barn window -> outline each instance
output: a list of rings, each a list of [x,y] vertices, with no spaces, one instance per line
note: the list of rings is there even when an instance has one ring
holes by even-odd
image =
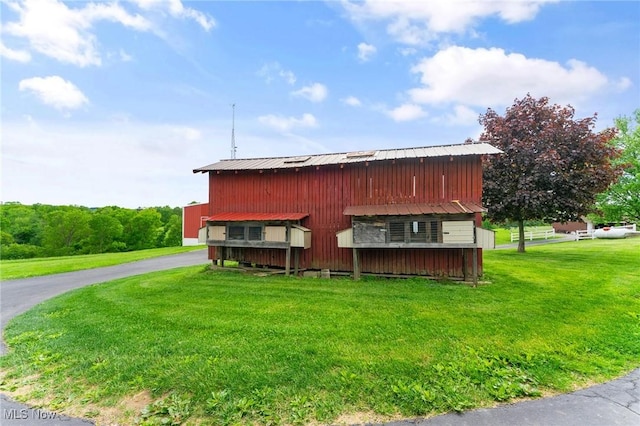
[[[257,241],[262,240],[262,227],[260,226],[249,226],[248,229],[248,237],[247,239],[251,241]]]
[[[421,221],[411,221],[411,231],[409,237],[410,242],[425,242],[427,234],[427,222]]]
[[[390,242],[405,242],[405,222],[390,222],[388,228],[388,234]]]
[[[230,225],[228,230],[227,237],[228,240],[245,240],[244,226],[232,225]]]
[[[242,241],[259,241],[263,240],[263,230],[262,226],[256,225],[228,225],[227,240]]]
[[[387,227],[388,242],[421,243],[442,243],[442,231],[441,222],[435,219],[431,220],[423,220],[408,219],[406,220],[396,220],[388,222]]]

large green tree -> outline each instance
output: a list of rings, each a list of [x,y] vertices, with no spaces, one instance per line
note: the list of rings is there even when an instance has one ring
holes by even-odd
[[[589,212],[595,201],[596,195],[605,190],[619,175],[618,169],[612,162],[620,153],[610,142],[615,135],[615,129],[609,128],[597,133],[593,131],[597,115],[581,119],[574,119],[574,109],[570,106],[550,104],[547,97],[536,99],[528,95],[507,108],[503,117],[490,108],[478,121],[485,127],[479,141],[489,143],[502,150],[503,154],[488,157],[484,163],[483,184],[483,203],[488,209],[488,217],[495,222],[516,221],[519,228],[519,252],[525,252],[524,222],[530,220],[558,221],[563,222],[577,219]]]
[[[159,232],[161,232],[162,228],[161,214],[154,208],[148,208],[139,211],[132,217],[129,226],[128,234],[124,235],[128,248],[135,250],[147,249],[156,247]]]
[[[615,160],[616,164],[623,168],[623,172],[616,182],[609,187],[606,191],[598,196],[596,207],[600,219],[606,222],[625,222],[640,223],[640,108],[634,112],[634,117],[621,117],[615,120],[618,136],[611,141],[621,152],[621,156]]]
[[[81,251],[83,243],[90,236],[91,230],[89,223],[92,215],[88,209],[74,206],[60,208],[47,214],[43,234],[43,245],[48,254],[53,255],[70,255]]]
[[[102,253],[107,251],[111,251],[114,242],[123,235],[123,226],[116,217],[111,207],[105,207],[93,213],[89,223],[91,230],[91,234],[89,238],[89,251],[93,253]]]

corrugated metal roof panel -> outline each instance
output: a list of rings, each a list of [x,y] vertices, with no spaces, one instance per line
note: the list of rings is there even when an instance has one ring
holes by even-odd
[[[433,146],[399,149],[377,150],[370,156],[354,156],[354,153],[342,153],[310,155],[306,161],[291,161],[302,158],[299,156],[249,159],[227,159],[193,170],[194,173],[199,172],[234,170],[263,170],[307,167],[348,163],[358,163],[410,158],[475,155],[498,154],[502,151],[486,143],[464,144],[442,146]]]
[[[487,211],[481,206],[474,203],[453,201],[448,203],[427,204],[423,203],[417,204],[396,204],[347,206],[344,211],[344,215],[353,216],[399,216],[429,214],[452,214],[479,213]]]
[[[290,221],[300,220],[308,216],[308,213],[263,213],[228,212],[224,213],[218,213],[211,216],[206,219],[207,221],[216,222],[250,221]]]

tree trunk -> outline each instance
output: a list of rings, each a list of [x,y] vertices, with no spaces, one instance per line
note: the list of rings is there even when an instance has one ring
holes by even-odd
[[[518,247],[517,251],[520,253],[524,253],[525,251],[525,246],[524,227],[524,223],[523,219],[518,221],[519,234]]]

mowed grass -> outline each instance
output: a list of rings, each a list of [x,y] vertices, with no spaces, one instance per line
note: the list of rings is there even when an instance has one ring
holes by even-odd
[[[512,250],[484,252],[485,283],[477,288],[451,283],[436,283],[422,279],[323,279],[251,276],[242,273],[207,271],[200,267],[178,269],[96,285],[62,295],[11,321],[4,336],[11,350],[0,362],[3,374],[2,389],[49,408],[94,418],[103,423],[140,424],[293,424],[346,422],[345,414],[361,413],[348,419],[352,422],[429,415],[451,410],[464,410],[519,398],[562,392],[618,376],[640,366],[640,238],[623,240],[594,240],[528,248],[524,255]],[[145,409],[131,403],[146,394]]]
[[[150,258],[196,250],[205,248],[202,246],[188,246],[186,247],[170,247],[135,251],[129,252],[83,255],[13,260],[4,260],[0,261],[0,278],[4,280],[24,278],[38,276],[109,266],[136,261],[142,260]]]

